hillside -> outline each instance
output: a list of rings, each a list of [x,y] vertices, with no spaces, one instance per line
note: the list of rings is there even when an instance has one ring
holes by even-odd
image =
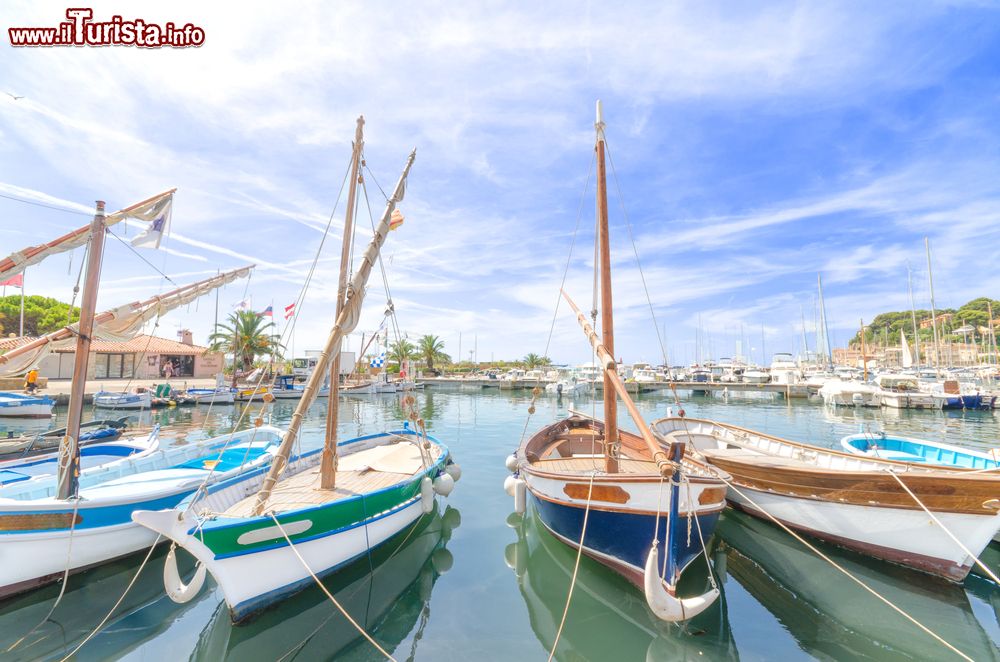
[[[968,324],[976,330],[968,335],[969,340],[980,339],[989,326],[989,308],[991,304],[994,319],[1000,318],[1000,301],[984,297],[979,297],[968,302],[957,309],[949,308],[938,309],[938,331],[942,340],[963,341],[963,335],[954,331]],[[887,336],[889,345],[898,344],[901,328],[912,343],[913,329],[911,310],[881,313],[872,320],[866,322],[866,331],[865,342],[875,345],[881,345]],[[918,329],[920,341],[933,341],[933,330],[928,322],[927,328]],[[931,319],[931,310],[917,309],[916,314],[917,324]],[[859,334],[855,333],[848,343],[855,345],[859,343]]]

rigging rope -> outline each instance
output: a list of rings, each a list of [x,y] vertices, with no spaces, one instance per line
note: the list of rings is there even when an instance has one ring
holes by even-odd
[[[287,533],[278,520],[272,510],[268,513],[287,542],[291,550],[314,581],[321,589],[333,604],[358,631],[370,643],[387,659],[395,662],[395,658],[390,654],[361,627],[340,604],[332,594],[325,586],[311,569],[306,562],[290,539]]]
[[[591,503],[592,489],[596,472],[591,472],[586,505],[584,515],[579,543],[577,547],[577,552],[570,584],[560,623],[547,662],[551,662],[556,652],[567,617],[575,586],[577,579],[578,571],[582,555],[582,550],[587,528]]]
[[[144,559],[133,577],[116,603],[95,628],[67,655],[60,660],[60,662],[65,662],[71,658],[100,631],[118,608],[133,586],[144,568],[147,564],[162,536],[158,534],[156,539],[152,544]]]

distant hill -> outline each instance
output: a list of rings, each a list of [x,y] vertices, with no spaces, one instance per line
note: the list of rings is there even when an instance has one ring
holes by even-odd
[[[80,312],[79,307],[73,307],[72,314],[68,319],[69,304],[47,297],[32,295],[24,299],[24,335],[31,336],[41,335],[58,329],[69,323],[78,321]],[[19,332],[21,298],[18,294],[0,297],[0,334],[5,337]]]
[[[994,319],[1000,319],[1000,301],[984,297],[979,297],[968,302],[957,309],[947,308],[938,309],[938,331],[942,340],[961,341],[964,335],[954,331],[967,325],[975,328],[975,339],[981,338],[983,331],[989,328],[990,320],[988,310],[991,304]],[[887,336],[889,346],[899,343],[901,328],[909,341],[913,341],[913,328],[911,310],[904,311],[882,313],[866,324],[865,342],[874,345],[881,345]],[[930,324],[931,314],[930,310],[918,309],[916,313],[917,324],[926,323],[926,328],[918,329],[920,341],[933,341],[933,330]],[[859,333],[855,334],[849,341],[849,345],[856,345],[860,342]],[[974,335],[970,333],[968,337],[972,340]]]

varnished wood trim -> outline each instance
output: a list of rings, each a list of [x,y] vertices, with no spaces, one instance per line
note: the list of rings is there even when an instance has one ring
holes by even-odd
[[[701,505],[719,502],[725,500],[727,490],[725,486],[721,487],[706,488],[699,493],[698,501]]]
[[[0,517],[0,531],[25,531],[38,530],[65,529],[78,524],[82,521],[82,516],[77,512],[74,522],[72,513],[40,513],[36,514],[19,514],[7,515]]]
[[[591,503],[591,510],[599,510],[605,512],[614,512],[638,515],[648,515],[653,516],[657,515],[656,511],[650,510],[643,510],[623,508],[620,507]],[[567,501],[551,497],[529,488],[530,493],[537,498],[558,505],[582,509],[586,505],[579,502],[575,502]],[[723,499],[717,506],[713,507],[695,510],[692,514],[700,516],[722,511],[726,507],[726,503]],[[688,517],[689,511],[680,511],[679,516],[684,517]],[[659,513],[662,517],[663,512]],[[584,493],[584,500],[586,496]]]
[[[623,504],[628,502],[630,498],[630,494],[617,485],[599,485],[595,484],[592,486],[588,483],[566,483],[563,488],[563,492],[572,499],[576,499],[587,500],[589,492],[591,501],[598,501]]]

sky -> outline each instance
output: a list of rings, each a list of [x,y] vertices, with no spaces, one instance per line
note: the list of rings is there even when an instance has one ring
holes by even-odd
[[[418,151],[401,208],[407,220],[386,242],[383,259],[400,329],[409,336],[439,335],[452,358],[516,359],[532,351],[564,364],[587,361],[591,350],[564,303],[556,310],[561,282],[584,311],[592,306],[594,217],[594,100],[602,99],[611,163],[608,174],[617,353],[625,362],[681,363],[742,353],[761,363],[778,351],[798,352],[815,348],[816,276],[822,273],[827,317],[834,344],[843,345],[864,318],[909,307],[907,272],[911,271],[917,308],[930,307],[924,237],[930,238],[936,305],[953,308],[976,296],[1000,297],[1000,7],[989,3],[414,2],[242,2],[238,12],[210,2],[94,2],[95,19],[129,18],[197,25],[205,30],[205,45],[188,49],[113,47],[11,48],[6,27],[57,25],[67,5],[43,1],[4,3],[0,61],[0,179],[0,255],[45,241],[86,223],[98,198],[112,211],[177,186],[171,228],[159,251],[142,250],[143,260],[113,238],[107,244],[98,308],[108,308],[169,290],[160,270],[181,284],[249,263],[258,265],[249,281],[228,285],[219,296],[222,316],[246,296],[257,310],[282,308],[297,298],[333,212],[331,229],[288,345],[289,355],[320,347],[332,323],[345,201],[333,213],[350,156],[356,117],[364,114],[368,204],[360,203],[358,255],[381,211],[411,149]],[[27,269],[26,292],[69,300],[82,257],[80,249]],[[214,321],[213,297],[163,317],[155,333],[171,338],[184,327],[205,343]],[[377,268],[351,350],[382,321],[387,295]],[[130,222],[127,239],[142,230]]]

